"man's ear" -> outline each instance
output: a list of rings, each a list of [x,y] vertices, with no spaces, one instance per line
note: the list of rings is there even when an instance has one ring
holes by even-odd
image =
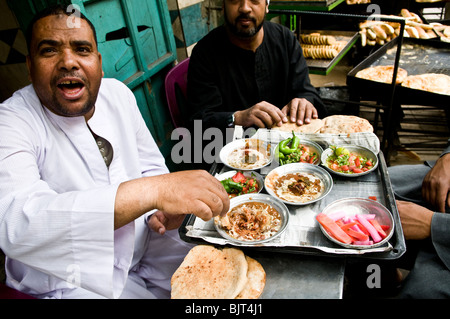
[[[101,66],[102,67],[102,56],[100,52],[98,53],[99,57],[99,61]],[[103,68],[102,69],[102,77],[104,77],[104,73]]]

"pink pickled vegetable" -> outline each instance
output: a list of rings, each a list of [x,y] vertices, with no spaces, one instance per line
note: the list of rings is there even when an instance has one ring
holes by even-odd
[[[334,221],[335,221],[345,218],[345,214],[347,214],[343,211],[338,211],[340,212],[334,212],[330,214],[328,214],[329,219],[330,218]]]
[[[360,223],[364,226],[369,233],[375,243],[376,243],[382,240],[381,236],[378,233],[378,232],[372,224],[365,218],[361,215],[356,215],[356,217]]]
[[[372,225],[377,231],[379,235],[383,238],[385,238],[387,235],[383,229],[382,228],[380,224],[374,219],[375,220],[369,220],[369,221]]]

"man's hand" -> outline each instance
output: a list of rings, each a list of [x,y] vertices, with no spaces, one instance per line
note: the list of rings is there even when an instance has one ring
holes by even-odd
[[[430,237],[431,233],[431,223],[434,212],[426,208],[411,202],[401,201],[397,200],[396,202],[400,217],[404,235],[406,239],[418,240],[423,239]]]
[[[148,222],[148,226],[154,231],[162,235],[168,230],[176,229],[180,227],[185,217],[184,215],[174,214],[169,214],[158,210],[151,215]]]
[[[235,112],[235,124],[240,126],[247,127],[256,126],[260,128],[269,128],[275,125],[281,126],[282,122],[287,122],[287,118],[283,112],[277,107],[267,102],[263,101],[245,110]]]
[[[140,178],[120,184],[116,195],[115,208],[115,229],[122,227],[145,213],[154,209],[157,209],[171,215],[180,215],[193,214],[206,221],[218,215],[223,215],[228,211],[230,203],[228,195],[221,183],[214,177],[206,171],[200,170],[189,170],[154,176]]]
[[[422,195],[425,201],[429,203],[439,211],[445,213],[446,202],[449,207],[450,205],[450,196],[448,196],[450,189],[450,154],[445,154],[437,160],[436,164],[425,177],[422,184]]]
[[[295,123],[295,122],[299,125],[307,124],[311,122],[311,119],[318,119],[318,114],[317,109],[307,100],[303,98],[295,98],[290,101],[287,105],[283,107],[282,111],[286,117],[289,116],[291,122]]]

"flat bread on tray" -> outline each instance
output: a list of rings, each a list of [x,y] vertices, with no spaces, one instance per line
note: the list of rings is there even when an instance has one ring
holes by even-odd
[[[289,121],[289,122],[284,123],[280,126],[276,125],[272,127],[272,129],[290,132],[295,131],[293,132],[300,133],[319,133],[321,128],[323,125],[323,120],[321,119],[312,119],[310,123],[302,125],[298,125],[297,123]]]
[[[426,91],[441,94],[450,95],[450,76],[443,74],[429,73],[424,74],[414,75],[409,76],[402,82],[402,86],[414,89]]]
[[[356,73],[355,77],[368,80],[379,82],[388,83],[392,83],[393,77],[394,66],[375,66],[373,67],[369,67],[361,70]],[[402,83],[404,79],[408,76],[407,70],[398,67],[397,73],[396,84]]]
[[[322,128],[320,129],[320,133],[336,134],[349,133],[374,132],[373,127],[367,119],[355,116],[347,115],[334,115],[325,118]]]
[[[197,245],[191,249],[177,270],[176,270],[171,279],[171,299],[215,299],[258,298],[261,294],[264,288],[266,276],[263,268],[257,261],[245,255],[240,249],[232,248],[227,248],[219,249],[209,245]]]
[[[374,132],[373,127],[367,119],[350,115],[334,115],[321,119],[312,119],[310,123],[301,125],[292,122],[288,122],[281,125],[272,127],[272,130],[278,130],[287,132],[304,133],[320,133],[339,134],[343,134],[365,132]]]

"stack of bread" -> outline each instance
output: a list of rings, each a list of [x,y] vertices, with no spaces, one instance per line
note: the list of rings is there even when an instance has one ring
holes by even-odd
[[[399,16],[405,19],[405,29],[404,36],[413,38],[428,39],[440,37],[442,41],[450,42],[450,26],[447,26],[440,23],[424,23],[420,17],[415,13],[411,12],[407,9],[401,9]],[[399,35],[400,31],[400,23],[394,22],[381,21],[376,17],[391,17],[393,16],[381,15],[372,15],[371,19],[360,23],[361,46],[378,44],[382,45]]]
[[[313,32],[315,33],[303,34],[300,37],[302,45],[303,53],[305,58],[320,59],[332,59],[338,55],[341,50],[345,47],[346,43],[345,41],[337,41],[335,37],[330,35],[323,35],[317,32]]]
[[[171,281],[171,299],[258,299],[262,293],[265,286],[266,274],[260,263],[254,259],[244,254],[241,250],[234,248],[225,248],[219,249],[209,245],[199,245],[192,248],[186,256],[182,263],[172,276]]]

